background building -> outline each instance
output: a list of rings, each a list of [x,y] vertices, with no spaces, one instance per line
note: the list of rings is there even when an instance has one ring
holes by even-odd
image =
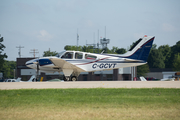
[[[149,78],[155,78],[161,80],[159,79],[169,78],[175,75],[176,72],[174,71],[170,68],[162,68],[164,69],[160,68],[150,68],[150,72],[146,74],[146,77]]]

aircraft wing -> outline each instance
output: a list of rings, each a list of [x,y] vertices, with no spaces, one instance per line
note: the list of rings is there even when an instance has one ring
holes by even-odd
[[[56,66],[53,67],[63,69],[72,69],[75,70],[73,69],[83,72],[85,71],[75,65],[72,64],[62,59],[56,58],[50,58],[51,62]]]
[[[46,68],[50,68],[59,69],[61,67],[55,66],[46,66]]]

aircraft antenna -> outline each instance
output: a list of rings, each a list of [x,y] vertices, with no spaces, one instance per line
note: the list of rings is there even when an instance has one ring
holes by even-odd
[[[19,48],[19,53],[18,51],[19,57],[20,59],[21,57],[21,48],[25,48],[24,47],[19,45],[20,46],[18,46],[15,48]]]

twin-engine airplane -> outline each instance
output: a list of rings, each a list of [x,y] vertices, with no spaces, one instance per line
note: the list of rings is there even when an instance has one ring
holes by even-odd
[[[100,54],[92,53],[77,51],[65,51],[61,52],[55,56],[53,57],[43,57],[38,59],[34,59],[26,62],[26,66],[31,68],[33,69],[40,70],[40,72],[50,73],[59,72],[63,72],[66,80],[69,80],[76,81],[78,77],[81,72],[93,72],[98,71],[115,69],[120,68],[136,66],[142,65],[147,63],[147,59],[151,48],[155,37],[149,36],[143,36],[145,37],[139,39],[131,48],[129,51],[124,54]]]

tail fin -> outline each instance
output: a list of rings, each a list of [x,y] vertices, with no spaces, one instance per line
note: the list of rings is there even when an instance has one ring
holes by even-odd
[[[151,48],[155,37],[149,37],[151,36],[146,37],[146,36],[142,38],[137,41],[131,48],[127,53],[123,54],[122,58],[123,57],[128,58],[128,59],[132,59],[141,60],[146,62],[148,58],[149,54]]]

